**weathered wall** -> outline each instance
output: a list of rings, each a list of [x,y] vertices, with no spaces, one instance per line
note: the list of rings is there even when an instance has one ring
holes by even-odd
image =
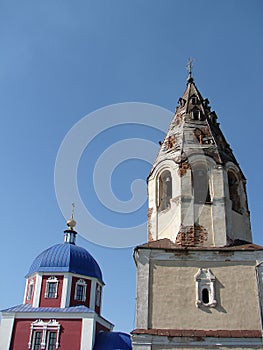
[[[196,261],[152,261],[150,265],[150,271],[152,283],[150,294],[151,296],[150,301],[149,318],[150,328],[193,329],[201,329],[205,330],[214,329],[230,329],[237,330],[241,329],[254,330],[260,329],[260,320],[255,269],[255,262],[222,262],[208,261],[204,262]],[[195,275],[201,267],[210,268],[216,279],[216,289],[215,293],[218,304],[215,308],[211,308],[203,306],[199,308],[195,305],[196,298],[195,281]]]

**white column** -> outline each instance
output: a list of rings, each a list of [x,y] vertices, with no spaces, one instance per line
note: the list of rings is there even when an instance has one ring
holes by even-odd
[[[70,303],[71,290],[72,280],[72,276],[68,273],[64,275],[63,282],[62,294],[61,301],[61,308],[69,307]]]
[[[27,277],[26,282],[24,294],[23,304],[27,303],[26,302],[27,296],[27,292],[29,280]]]
[[[92,279],[91,283],[90,298],[90,306],[89,304],[90,309],[95,310],[95,306],[96,292],[96,280],[94,279]]]
[[[95,321],[92,317],[92,319],[87,318],[83,318],[82,321],[81,341],[81,343],[80,350],[92,350],[95,339],[94,340],[95,330]]]
[[[10,348],[11,343],[12,335],[14,320],[14,314],[10,314],[6,315],[2,315],[2,318],[0,326],[0,349],[2,350],[6,350]]]
[[[41,288],[42,280],[42,276],[38,274],[37,273],[35,281],[34,294],[33,302],[32,306],[35,307],[39,307],[40,300]]]

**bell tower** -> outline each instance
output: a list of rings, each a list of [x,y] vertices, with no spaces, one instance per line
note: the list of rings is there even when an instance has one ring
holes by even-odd
[[[263,247],[253,244],[251,232],[246,190],[246,180],[236,159],[219,126],[216,113],[210,108],[208,99],[202,97],[192,77],[191,64],[187,67],[189,73],[185,91],[179,99],[175,114],[155,160],[148,179],[149,208],[148,213],[148,242],[135,248],[134,255],[137,271],[136,328],[132,333],[133,350],[221,349],[262,349],[263,281]]]
[[[179,99],[175,114],[155,161],[148,179],[149,208],[148,217],[148,241],[154,241],[160,239],[167,238],[181,246],[217,247],[232,244],[236,241],[252,242],[251,232],[246,190],[246,180],[236,159],[219,126],[216,113],[210,108],[208,99],[202,97],[194,81],[189,65],[189,74],[185,91]]]

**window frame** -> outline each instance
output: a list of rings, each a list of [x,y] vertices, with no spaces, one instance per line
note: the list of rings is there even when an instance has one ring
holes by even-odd
[[[213,308],[216,307],[217,303],[215,292],[215,285],[216,279],[215,277],[209,268],[200,268],[195,276],[196,292],[196,301],[195,303],[197,307],[203,306],[205,307],[209,307]],[[208,295],[208,302],[204,302],[203,297],[203,290],[204,290],[207,289]]]
[[[79,301],[85,302],[86,300],[87,283],[83,279],[79,279],[76,283],[75,287],[74,300]],[[80,300],[78,297],[78,287],[81,287],[79,286],[83,287],[82,294],[82,296]]]
[[[56,299],[58,296],[58,280],[55,276],[51,276],[46,280],[45,297],[45,298],[50,299]],[[50,291],[51,284],[52,285],[54,285],[54,290],[52,291]]]
[[[28,301],[32,300],[34,288],[34,281],[35,280],[31,279],[28,284],[27,299]]]

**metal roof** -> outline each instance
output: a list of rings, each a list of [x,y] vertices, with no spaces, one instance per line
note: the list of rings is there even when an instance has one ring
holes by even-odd
[[[132,348],[131,340],[130,335],[125,333],[119,332],[99,332],[96,337],[95,344],[93,348],[93,350],[131,350]]]
[[[102,273],[99,266],[96,261],[91,255],[88,251],[81,247],[68,243],[61,243],[53,246],[44,251],[39,255],[35,258],[31,266],[27,275],[28,276],[36,272],[70,272],[87,276],[92,277],[98,278],[102,283]]]
[[[15,312],[26,312],[31,313],[41,312],[45,313],[48,312],[61,313],[59,312],[68,313],[83,313],[87,312],[90,313],[94,313],[94,311],[87,307],[83,305],[81,305],[70,307],[65,308],[47,307],[33,307],[29,304],[22,304],[0,311],[8,313],[9,311],[10,313]]]

